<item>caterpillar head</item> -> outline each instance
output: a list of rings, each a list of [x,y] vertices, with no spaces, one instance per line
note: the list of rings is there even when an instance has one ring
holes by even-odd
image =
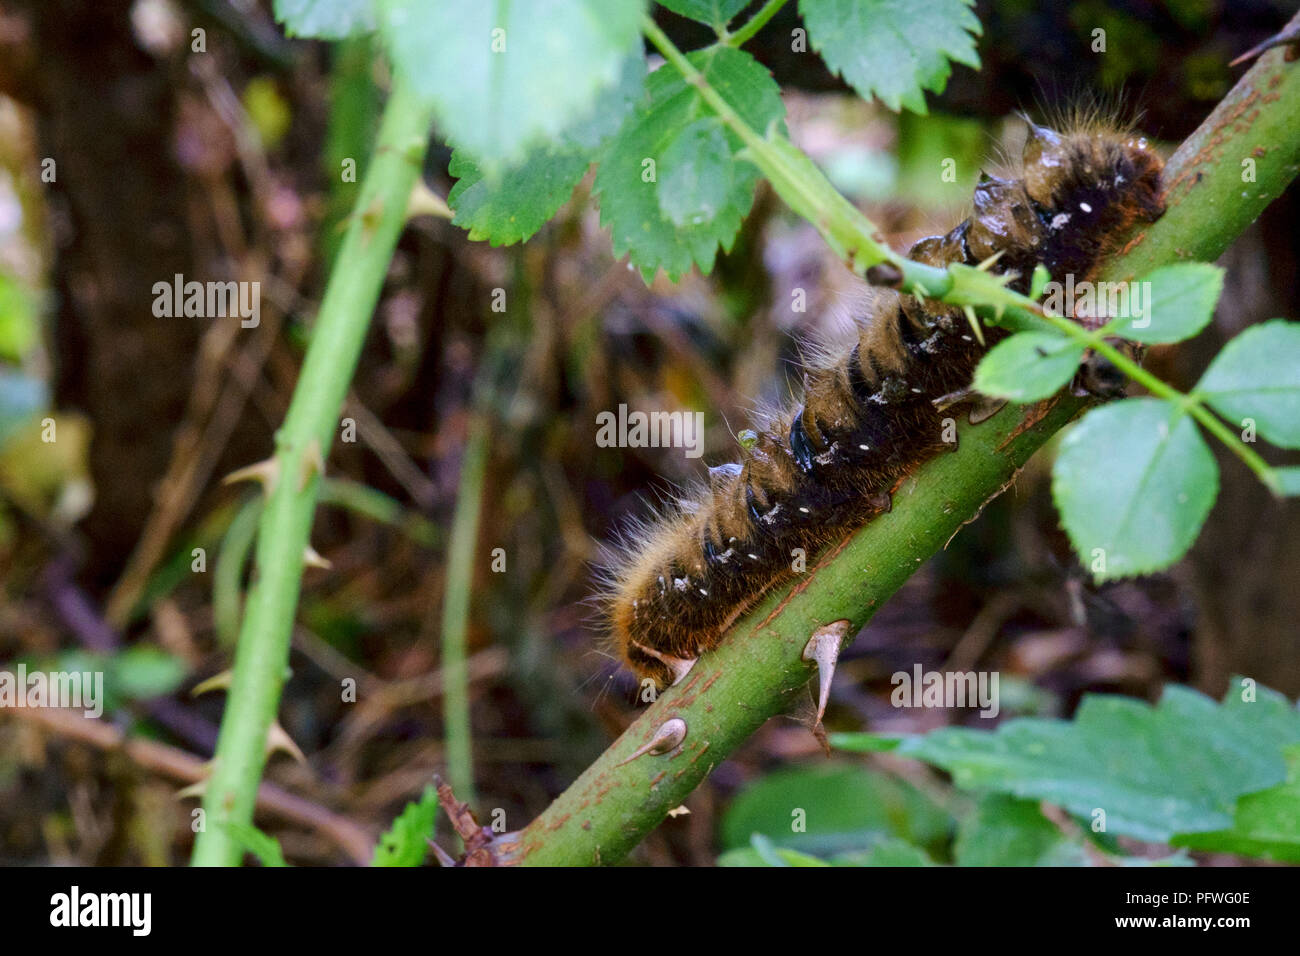
[[[1164,212],[1160,181],[1164,161],[1141,135],[1089,126],[1074,132],[1062,133],[1031,123],[1022,156],[1024,188],[1030,198],[1053,217],[1064,216],[1075,222],[1076,229],[1082,221],[1095,230],[1118,233],[1140,221],[1152,222]]]

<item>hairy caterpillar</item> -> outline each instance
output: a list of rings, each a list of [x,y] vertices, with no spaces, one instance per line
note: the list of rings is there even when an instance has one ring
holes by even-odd
[[[771,417],[745,443],[741,461],[710,468],[707,489],[645,531],[607,571],[606,616],[613,639],[630,669],[662,686],[682,678],[700,654],[717,645],[724,631],[770,587],[793,576],[791,551],[801,547],[809,556],[890,508],[890,492],[897,480],[943,448],[943,399],[965,393],[984,350],[960,311],[901,294],[878,299],[872,314],[859,322],[855,345],[824,357],[804,373],[803,403]],[[1064,134],[1030,124],[1019,180],[983,176],[974,191],[972,215],[946,234],[914,243],[908,257],[937,266],[958,262],[975,265],[997,255],[995,270],[1016,275],[1011,284],[1024,292],[1036,264],[1043,263],[1055,279],[1085,280],[1137,223],[1154,221],[1164,211],[1160,195],[1161,157],[1141,138],[1086,120]],[[990,346],[1006,333],[991,328],[984,337]]]

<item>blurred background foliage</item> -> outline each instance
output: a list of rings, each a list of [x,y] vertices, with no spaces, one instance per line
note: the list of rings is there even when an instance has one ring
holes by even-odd
[[[190,808],[173,793],[198,778],[214,744],[222,697],[190,691],[228,666],[258,502],[220,477],[265,455],[287,404],[320,291],[357,186],[338,173],[350,159],[363,171],[388,77],[365,39],[330,46],[285,40],[266,3],[213,0],[0,2],[0,664],[105,668],[115,689],[100,729],[20,710],[0,712],[0,863],[176,864],[190,852]],[[306,758],[274,757],[259,823],[296,863],[368,862],[375,838],[443,765],[439,657],[447,536],[476,400],[491,424],[468,624],[478,808],[521,828],[587,765],[636,713],[636,682],[607,653],[594,620],[592,563],[621,526],[702,473],[680,450],[596,448],[595,414],[619,406],[704,411],[707,463],[726,461],[754,409],[790,395],[801,342],[841,327],[867,303],[809,226],[790,217],[764,187],[735,245],[711,274],[650,284],[612,257],[586,179],[558,217],[525,246],[489,249],[442,220],[419,218],[403,235],[347,406],[358,440],[336,444],[312,542],[333,567],[307,573],[280,722]],[[1300,695],[1300,523],[1296,505],[1274,502],[1235,460],[1220,456],[1225,486],[1194,554],[1170,573],[1098,588],[1088,584],[1056,523],[1043,455],[880,612],[843,657],[826,722],[829,729],[908,733],[982,721],[972,712],[894,709],[889,676],[900,669],[998,669],[1003,715],[1070,715],[1084,692],[1110,691],[1152,700],[1172,681],[1219,696],[1234,672]],[[1082,3],[980,1],[982,71],[959,67],[927,117],[896,116],[854,98],[811,56],[790,52],[791,3],[749,46],[785,89],[791,135],[900,247],[956,223],[981,168],[1000,169],[1018,150],[1017,109],[1041,114],[1094,94],[1122,101],[1156,141],[1173,144],[1192,130],[1236,78],[1226,63],[1285,23],[1289,5],[1258,0],[1092,0]],[[802,711],[769,723],[635,853],[637,863],[890,863],[1084,862],[1118,848],[1086,846],[1029,801],[955,792],[937,770],[886,754],[826,761]],[[1185,345],[1153,350],[1148,362],[1176,387],[1189,388],[1224,341],[1255,321],[1300,313],[1298,196],[1292,187],[1225,257],[1229,284],[1212,331]],[[152,285],[173,277],[261,282],[261,325],[154,317]],[[680,46],[708,40],[695,25],[660,10],[660,21]],[[425,178],[445,197],[449,150],[434,149]],[[1177,862],[1166,847],[1125,844],[1125,853]],[[791,806],[808,809],[807,832],[792,834]],[[1106,53],[1091,52],[1095,29],[1106,30]],[[504,549],[506,571],[492,573],[492,549]],[[506,310],[492,311],[494,289],[506,289]]]

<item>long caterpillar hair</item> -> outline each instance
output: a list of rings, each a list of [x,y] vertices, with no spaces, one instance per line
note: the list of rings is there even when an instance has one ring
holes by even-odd
[[[942,439],[945,396],[966,395],[978,360],[1006,332],[988,328],[982,345],[959,310],[903,295],[878,295],[869,314],[857,322],[855,344],[821,356],[804,371],[802,402],[769,417],[745,437],[739,462],[710,467],[707,488],[640,532],[606,570],[605,614],[611,637],[627,666],[660,686],[676,682],[766,590],[794,576],[791,552],[800,547],[809,556],[890,508],[890,491],[900,479],[947,445]],[[1025,293],[1036,264],[1043,264],[1055,280],[1085,281],[1138,223],[1154,221],[1163,211],[1160,183],[1163,161],[1142,137],[1109,127],[1093,114],[1061,133],[1030,123],[1018,180],[982,176],[974,191],[972,213],[947,234],[921,239],[910,248],[909,257],[941,268],[954,262],[975,265],[997,256],[994,271],[1015,274],[1010,285]]]

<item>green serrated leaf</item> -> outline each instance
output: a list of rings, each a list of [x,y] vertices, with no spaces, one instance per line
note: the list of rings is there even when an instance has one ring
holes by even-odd
[[[749,4],[750,0],[659,0],[661,5],[680,15],[720,30],[726,26],[735,16]]]
[[[422,865],[428,852],[428,840],[434,838],[436,818],[439,806],[436,789],[431,785],[425,787],[419,800],[408,803],[389,829],[380,838],[374,852],[371,865],[378,867],[416,867]]]
[[[753,834],[762,834],[778,845],[809,853],[824,855],[869,849],[882,839],[895,836],[921,846],[937,846],[946,841],[952,825],[951,816],[921,792],[903,781],[848,764],[807,768],[793,768],[772,773],[750,785],[739,793],[721,820],[721,844],[728,849],[750,846]]]
[[[489,240],[493,246],[508,245],[528,239],[538,231],[569,198],[603,142],[614,133],[632,108],[641,92],[645,76],[645,60],[640,53],[626,58],[618,83],[599,94],[590,115],[562,133],[556,142],[533,148],[522,162],[505,168],[482,169],[463,149],[454,150],[448,172],[458,180],[448,196],[448,204],[455,212],[454,223],[467,229],[471,240]]]
[[[1099,581],[1158,571],[1178,561],[1193,543],[1218,493],[1218,469],[1193,420],[1172,404],[1155,398],[1134,398],[1091,411],[1067,433],[1053,468],[1053,494],[1064,526],[1078,554]]]
[[[664,150],[658,172],[659,184],[656,195],[661,212],[678,227],[699,225],[713,220],[725,205],[731,190],[732,174],[735,165],[725,130],[716,118],[705,118],[691,123],[681,129]]]
[[[1233,853],[1275,861],[1300,863],[1300,747],[1290,747],[1286,753],[1288,772],[1286,782],[1259,792],[1247,794],[1238,799],[1231,828],[1215,832],[1177,835],[1172,841],[1175,846],[1204,851]]]
[[[898,751],[949,771],[958,787],[1051,802],[1088,821],[1104,819],[1106,832],[1167,843],[1177,834],[1223,830],[1231,825],[1239,797],[1282,784],[1287,772],[1282,749],[1300,742],[1300,714],[1280,695],[1262,688],[1251,702],[1231,691],[1220,705],[1187,687],[1168,686],[1157,706],[1118,696],[1088,695],[1071,722],[1030,718],[1013,719],[992,732],[948,727],[907,741]]]
[[[372,0],[274,0],[274,12],[276,20],[284,25],[286,33],[291,36],[336,40],[373,31],[376,25]]]
[[[983,358],[976,369],[973,385],[981,394],[1023,403],[1038,401],[1053,394],[1068,382],[1075,374],[1085,349],[1084,345],[1053,332],[1026,331],[1015,334],[994,346]]]
[[[893,112],[903,108],[922,114],[927,113],[924,91],[943,92],[954,60],[976,69],[980,66],[974,38],[982,33],[980,22],[972,9],[974,0],[800,0],[799,7],[812,44],[831,70],[844,78],[864,98],[878,97]]]
[[[668,65],[649,76],[646,85],[648,99],[626,121],[605,149],[594,185],[599,197],[602,223],[611,229],[615,256],[629,255],[648,283],[660,267],[675,281],[695,263],[706,274],[712,270],[718,247],[729,249],[752,203],[758,170],[735,158],[743,143],[729,130],[725,132],[732,169],[725,199],[710,220],[679,226],[663,212],[663,201],[672,206],[676,199],[660,199],[664,189],[677,188],[690,171],[680,170],[666,182],[663,175],[674,168],[674,157],[668,152],[685,128],[710,112],[697,90]],[[785,113],[778,88],[767,71],[745,52],[727,47],[712,47],[688,57],[715,90],[739,113],[750,127],[761,131],[782,120]]]
[[[534,153],[522,164],[506,171],[494,182],[487,181],[476,164],[459,150],[453,152],[448,172],[458,180],[448,196],[448,203],[455,212],[453,223],[466,229],[471,240],[489,240],[493,246],[508,245],[528,239],[542,227],[568,199],[589,166],[589,153],[575,146],[557,148],[543,148]]]
[[[1212,319],[1215,307],[1222,290],[1225,269],[1208,263],[1190,262],[1165,266],[1150,273],[1132,287],[1132,292],[1113,301],[1108,293],[1106,303],[1097,302],[1091,311],[1095,314],[1112,314],[1104,309],[1131,313],[1108,322],[1105,332],[1149,344],[1172,343],[1192,337],[1201,331]],[[1125,297],[1128,303],[1126,309],[1123,302]]]
[[[1052,280],[1049,270],[1041,263],[1036,263],[1032,273],[1029,297],[1036,300],[1041,296],[1048,283]]]
[[[993,794],[983,797],[975,810],[961,822],[954,847],[955,863],[960,866],[1088,866],[1088,857],[1082,845],[1066,838],[1060,829],[1043,815],[1037,802],[1018,799],[1001,794]]]
[[[1260,434],[1273,443],[1283,448],[1300,448],[1300,324],[1282,319],[1274,319],[1249,328],[1228,342],[1211,364],[1194,391],[1233,423],[1253,420]]]
[[[530,0],[526,3],[474,0],[379,0],[380,27],[394,67],[405,74],[415,90],[432,104],[447,139],[483,163],[510,163],[521,159],[531,145],[557,136],[589,110],[599,91],[616,83],[627,56],[638,48],[644,0]]]

